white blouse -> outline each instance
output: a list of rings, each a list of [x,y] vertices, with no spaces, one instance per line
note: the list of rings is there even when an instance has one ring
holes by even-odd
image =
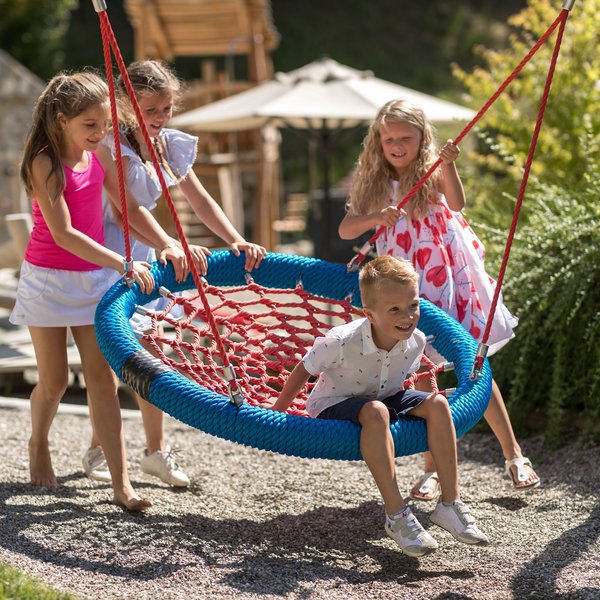
[[[135,151],[127,145],[125,137],[121,136],[121,151],[123,156],[129,158],[126,176],[128,190],[139,204],[149,210],[153,210],[162,194],[160,183],[152,162],[144,163]],[[194,164],[196,158],[198,138],[177,130],[169,129],[164,129],[159,133],[162,146],[165,150],[165,157],[175,177],[174,179],[165,169],[161,168],[165,181],[169,188],[175,186],[184,179]],[[125,247],[123,230],[116,223],[109,201],[104,193],[103,198],[103,212],[105,243],[107,247],[123,255]],[[148,247],[132,237],[132,257],[136,260],[143,260],[151,262],[156,259],[154,249]],[[110,134],[103,142],[115,157],[114,137]]]

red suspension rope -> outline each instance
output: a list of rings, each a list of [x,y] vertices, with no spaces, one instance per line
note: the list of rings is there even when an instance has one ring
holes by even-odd
[[[563,9],[559,15],[560,23],[551,60],[549,67],[537,118],[532,136],[511,225],[507,240],[494,294],[482,340],[478,350],[471,375],[471,379],[479,379],[487,349],[487,344],[501,289],[521,209],[538,140],[544,117],[553,77],[568,15],[568,11]]]
[[[569,11],[563,8],[555,20],[507,78],[454,140],[453,144],[458,145],[490,108],[497,99],[512,82],[550,36],[559,24],[562,24],[561,29],[564,29],[564,24],[568,16]],[[376,241],[386,230],[386,226],[380,226],[373,235],[363,246],[358,253],[348,264],[348,269],[354,271],[358,269],[364,260]],[[442,160],[439,158],[415,184],[411,189],[397,204],[397,208],[402,208],[416,193],[423,184],[441,164]]]
[[[101,18],[101,24],[102,42],[106,73],[109,92],[112,125],[115,131],[116,149],[116,157],[121,208],[121,213],[123,221],[124,238],[125,246],[125,273],[129,284],[133,283],[132,275],[133,263],[131,253],[131,245],[130,230],[126,203],[125,188],[122,166],[122,155],[118,135],[118,116],[115,98],[114,81],[112,70],[112,64],[110,54],[110,47],[103,23]]]
[[[144,119],[127,72],[120,50],[109,21],[105,6],[102,0],[93,0],[100,22],[107,79],[110,93],[111,113],[116,154],[126,247],[127,261],[131,261],[131,254],[130,233],[126,207],[125,188],[122,164],[118,118],[115,99],[115,90],[110,49],[113,53],[128,95],[133,108],[148,151],[158,178],[179,239],[182,245],[195,285],[204,308],[206,317],[214,337],[218,352],[223,362],[223,370],[229,383],[230,395],[233,402],[240,404],[242,400],[233,369],[228,358],[217,324],[212,314],[208,300],[204,291],[204,285],[190,251],[188,243],[163,174],[157,154],[144,122]]]

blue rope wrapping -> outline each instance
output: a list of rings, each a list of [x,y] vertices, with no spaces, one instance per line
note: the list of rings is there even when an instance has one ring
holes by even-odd
[[[149,390],[146,399],[171,416],[193,427],[218,437],[256,448],[298,457],[344,460],[360,460],[359,438],[360,428],[350,421],[323,420],[285,414],[245,404],[237,408],[224,396],[202,387],[174,370],[158,369],[142,390]],[[487,407],[491,391],[491,369],[486,358],[480,381],[471,382],[469,376],[478,345],[459,323],[428,301],[421,299],[421,317],[418,328],[426,334],[435,334],[434,348],[449,361],[454,362],[458,382],[456,391],[449,399],[457,436],[461,436],[479,421]],[[196,288],[191,277],[181,284],[176,283],[170,263],[166,268],[155,262],[152,272],[157,286],[151,295],[142,295],[136,283],[131,289],[121,283],[115,284],[102,299],[96,312],[95,327],[100,347],[111,367],[122,380],[123,368],[135,353],[144,352],[129,323],[137,303],[142,305],[158,297],[158,288],[163,285],[173,292]],[[269,253],[258,269],[251,272],[255,282],[263,287],[281,289],[294,289],[300,281],[305,290],[313,295],[340,301],[351,295],[354,306],[361,306],[357,273],[347,273],[345,265],[329,263],[311,258]],[[244,256],[235,257],[231,251],[215,251],[208,258],[208,283],[220,287],[245,285]],[[427,450],[426,422],[417,418],[402,418],[391,426],[396,456],[409,455]]]

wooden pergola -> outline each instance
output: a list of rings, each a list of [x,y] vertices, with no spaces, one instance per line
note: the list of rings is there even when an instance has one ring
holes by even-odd
[[[269,0],[124,0],[124,7],[134,30],[135,60],[149,59],[160,59],[171,62],[180,57],[197,57],[202,59],[202,81],[190,82],[190,91],[185,108],[190,109],[247,88],[272,78],[273,68],[270,52],[278,46],[279,36],[273,22]],[[274,202],[273,195],[278,193],[278,176],[271,166],[266,169],[265,154],[258,131],[249,141],[258,156],[256,168],[258,182],[255,207],[253,240],[269,247],[273,245],[272,221],[278,217],[278,203]],[[248,82],[229,81],[226,74],[216,74],[213,58],[247,56]],[[213,139],[213,146],[221,145],[221,152],[227,153],[228,149],[222,149],[223,143],[217,144]],[[234,183],[233,187],[241,188]]]
[[[268,53],[276,48],[279,42],[279,36],[273,24],[269,0],[125,0],[125,8],[135,31],[135,53],[137,59],[150,58],[159,58],[169,61],[185,56],[204,56],[247,55],[250,59],[250,80],[257,83],[272,77],[272,64]]]

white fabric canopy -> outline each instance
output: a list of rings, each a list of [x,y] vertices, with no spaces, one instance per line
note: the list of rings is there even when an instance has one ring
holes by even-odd
[[[347,128],[369,123],[376,115],[379,108],[388,101],[401,98],[409,101],[421,107],[431,122],[442,122],[473,119],[475,112],[465,107],[377,78],[369,71],[361,71],[342,65],[331,59],[322,59],[288,73],[277,73],[272,80],[249,90],[181,114],[173,118],[170,124],[174,127],[198,131],[237,131],[259,128],[267,123],[305,129],[328,129]]]

